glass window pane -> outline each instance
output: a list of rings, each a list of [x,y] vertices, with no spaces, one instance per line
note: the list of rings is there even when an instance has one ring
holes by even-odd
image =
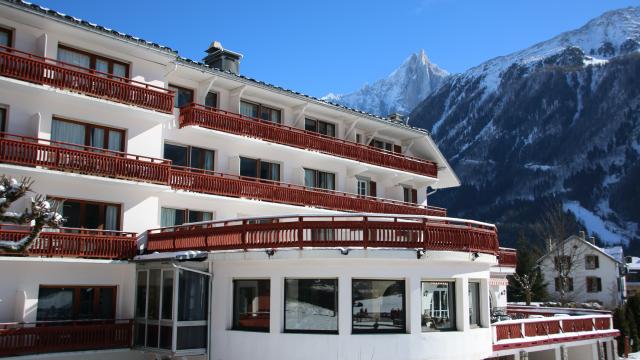
[[[422,282],[422,320],[421,318],[422,331],[455,330],[455,282]]]
[[[128,77],[127,70],[127,66],[123,64],[117,63],[113,63],[113,75],[120,77],[126,78]]]
[[[84,222],[80,224],[80,227],[91,229],[103,229],[104,225],[103,218],[101,218],[100,213],[101,205],[89,203],[84,203]]]
[[[172,161],[172,165],[185,167],[188,166],[187,161],[187,146],[182,146],[164,143],[164,158]]]
[[[241,157],[240,160],[240,175],[243,176],[256,178],[258,177],[257,168],[257,160],[248,158]]]
[[[102,319],[115,319],[115,301],[116,289],[111,287],[107,287],[105,288],[100,288],[99,290],[98,307],[97,312],[98,310],[97,318]]]
[[[317,187],[315,179],[316,171],[314,170],[308,169],[304,169],[305,173],[305,186],[308,187],[313,188]]]
[[[36,317],[38,321],[63,320],[69,320],[73,318],[73,294],[74,292],[72,288],[58,288],[40,287],[38,295],[37,312]]]
[[[0,132],[5,132],[7,131],[6,124],[6,109],[4,108],[0,108]],[[1,31],[0,34],[2,34]]]
[[[302,331],[317,331],[338,332],[338,327],[337,282],[337,279],[285,279],[285,330]]]
[[[138,271],[137,276],[137,288],[136,303],[136,307],[135,316],[141,318],[146,316],[146,311],[147,289],[147,271]]]
[[[159,317],[160,293],[160,281],[161,270],[157,269],[153,269],[149,271],[149,278],[148,301],[148,314],[147,318],[157,320]]]
[[[215,93],[210,92],[206,95],[205,102],[205,106],[212,107],[217,107],[217,94]]]
[[[85,145],[85,125],[54,119],[52,121],[51,140],[56,141],[69,143],[79,145]]]
[[[145,344],[145,330],[146,326],[144,323],[140,322],[135,322],[134,325],[134,345],[139,346],[144,346]]]
[[[104,143],[104,138],[105,134],[104,129],[100,128],[91,127],[90,129],[90,133],[89,146],[97,148],[105,148]]]
[[[174,270],[166,270],[162,272],[163,277],[162,282],[162,306],[161,319],[172,319],[173,301],[173,290]]]
[[[280,166],[281,165],[268,162],[266,162],[262,161],[261,163],[260,161],[260,178],[263,179],[275,181],[279,181],[280,177],[279,174],[279,170]]]
[[[109,63],[107,60],[98,58],[97,60],[96,58],[96,66],[95,70],[107,74],[109,73]]]
[[[152,324],[148,324],[147,327],[147,347],[152,347],[157,348],[158,346],[159,325]]]
[[[269,331],[270,311],[270,280],[234,280],[234,296],[233,329],[239,329],[261,331]]]
[[[261,107],[260,116],[261,119],[269,121],[271,120],[271,109],[270,109],[266,107]]]
[[[207,276],[190,271],[179,270],[178,317],[178,321],[190,321],[207,320],[208,300],[208,286],[209,280]]]
[[[352,324],[353,332],[405,332],[405,285],[403,280],[353,280],[352,287],[353,306],[352,311]]]
[[[258,105],[249,103],[242,101],[241,100],[240,109],[240,113],[245,116],[257,118],[258,116]]]
[[[479,293],[479,283],[475,282],[469,282],[469,322],[471,326],[479,326],[480,322],[480,316]]]
[[[317,127],[317,123],[315,120],[309,119],[305,119],[305,130],[316,132],[318,131]]]
[[[178,327],[177,332],[177,350],[192,349],[207,349],[207,326],[205,325],[203,326],[182,326]]]
[[[106,205],[105,208],[105,224],[104,228],[107,230],[119,230],[118,222],[119,218],[119,207],[114,205]]]
[[[108,140],[108,144],[107,148],[110,150],[115,151],[123,151],[122,132],[113,130],[109,130]]]
[[[212,219],[212,214],[211,212],[207,212],[199,211],[189,210],[189,223],[207,221]]]
[[[270,110],[270,121],[277,123],[280,123],[281,121],[281,114],[279,110],[272,110],[274,109]]]
[[[9,47],[10,45],[11,36],[11,32],[7,30],[1,29],[0,30],[0,45],[3,46]]]
[[[91,287],[87,288],[79,288],[78,305],[78,310],[77,319],[92,319],[97,318],[94,309],[94,298],[96,289]]]
[[[86,68],[90,68],[90,56],[71,50],[63,48],[58,48],[57,57],[58,60],[66,63]]]
[[[80,228],[82,225],[80,221],[81,220],[80,216],[81,212],[81,203],[69,200],[64,200],[61,208],[62,210],[62,215],[66,220],[64,226],[72,228]]]
[[[214,170],[214,151],[208,150],[203,150],[204,158],[203,157],[202,169],[212,171]]]
[[[172,326],[160,326],[160,333],[159,348],[164,349],[171,350],[172,342],[172,333],[173,331]]]

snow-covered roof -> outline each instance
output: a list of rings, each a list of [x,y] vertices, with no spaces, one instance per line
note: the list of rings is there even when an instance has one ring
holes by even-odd
[[[624,264],[624,257],[623,248],[620,246],[616,246],[612,247],[604,248],[602,250],[609,255],[614,258],[619,262]]]
[[[640,257],[630,257],[631,261],[626,264],[627,268],[631,271],[640,271]]]
[[[613,261],[617,263],[624,263],[624,258],[622,250],[622,247],[618,246],[609,248],[601,248],[593,244],[589,241],[577,235],[572,235],[562,241],[562,245],[570,241],[578,241],[589,247],[594,250],[599,252]],[[538,264],[539,263],[553,252],[549,251],[537,260]],[[620,255],[619,259],[616,253],[618,250],[611,250],[619,248]],[[610,254],[607,250],[611,251],[614,255]]]

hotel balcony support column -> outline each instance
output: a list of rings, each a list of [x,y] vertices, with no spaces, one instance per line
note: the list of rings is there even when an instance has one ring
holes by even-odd
[[[406,279],[407,287],[407,295],[408,297],[406,313],[407,319],[407,332],[416,334],[420,334],[422,331],[421,321],[422,317],[422,297],[421,278],[413,276]],[[423,258],[417,261],[424,261]]]
[[[352,279],[349,275],[345,274],[338,277],[338,328],[340,336],[344,336],[352,333],[352,316],[353,312],[352,291]]]
[[[229,95],[228,102],[226,108],[221,108],[224,110],[239,114],[240,112],[240,103],[243,94],[247,87],[246,85],[242,85],[229,91]]]
[[[469,320],[469,309],[468,286],[468,277],[462,277],[456,279],[455,287],[456,293],[461,300],[456,302],[456,319],[457,329],[460,331],[467,331],[470,329]]]
[[[488,279],[481,279],[480,282],[480,321],[482,327],[490,327],[491,322],[490,319],[490,314],[491,310],[490,308]]]

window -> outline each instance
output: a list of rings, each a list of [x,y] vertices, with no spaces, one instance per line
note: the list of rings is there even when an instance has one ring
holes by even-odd
[[[382,140],[376,139],[372,139],[369,144],[370,146],[387,151],[399,153],[401,152],[401,146]]]
[[[353,333],[377,332],[394,332],[401,333],[406,332],[405,317],[405,280],[358,280],[354,279],[352,283],[352,329]]]
[[[338,279],[286,279],[285,284],[284,327],[285,331],[294,332],[317,332],[338,333]]]
[[[376,182],[372,181],[369,179],[357,177],[357,194],[361,196],[367,196],[376,197],[377,195]]]
[[[212,220],[213,216],[212,212],[199,211],[193,210],[168,208],[162,207],[161,212],[161,227],[176,226],[181,225],[188,222],[189,223],[197,222],[208,221]]]
[[[116,286],[55,286],[41,285],[39,289],[37,308],[37,321],[105,319],[115,319],[116,290]]]
[[[217,108],[218,104],[218,94],[214,92],[208,92],[205,98],[205,106]]]
[[[245,116],[256,118],[277,123],[281,123],[281,111],[276,109],[271,108],[264,105],[249,102],[245,101],[241,101],[240,106],[240,113]]]
[[[178,108],[184,106],[193,102],[194,96],[194,91],[190,89],[184,88],[170,84],[168,87],[171,91],[172,89],[175,93],[174,102],[174,107]]]
[[[426,281],[422,283],[422,315],[421,324],[423,332],[435,331],[452,330],[456,330],[455,317],[455,282],[433,281]]]
[[[172,161],[172,165],[214,171],[214,159],[215,151],[196,147],[187,146],[164,143],[164,158]]]
[[[134,344],[138,346],[176,351],[191,349],[205,350],[207,346],[207,333],[209,290],[209,276],[195,272],[181,269],[163,269],[155,268],[137,271],[137,288],[134,331]],[[176,335],[175,349],[173,347],[173,338],[174,330]],[[177,285],[177,293],[174,293],[174,285]]]
[[[596,255],[586,255],[585,258],[585,269],[589,270],[598,269],[599,267],[599,257]]]
[[[85,146],[116,151],[124,152],[124,130],[117,129],[96,125],[83,123],[57,118],[52,118],[51,140]]]
[[[403,201],[407,203],[410,203],[417,204],[417,190],[410,187],[407,187],[403,186]]]
[[[331,190],[335,190],[335,174],[312,169],[304,169],[305,173],[305,187],[313,188],[317,188]]]
[[[125,78],[129,78],[129,65],[123,62],[118,61],[83,51],[60,45],[58,48],[57,59],[63,62],[81,67],[95,70],[99,72]]]
[[[280,181],[280,164],[265,161],[257,159],[248,158],[240,157],[240,175],[248,177],[257,178],[274,181]]]
[[[355,142],[359,144],[362,144],[363,142],[363,136],[361,134],[357,133],[355,136],[356,141]]]
[[[234,290],[233,295],[233,328],[237,330],[242,330],[261,331],[268,332],[270,327],[269,325],[270,319],[270,280],[234,280],[233,285]]]
[[[6,132],[7,128],[7,124],[6,126],[7,120],[7,109],[3,107],[0,107],[0,132]]]
[[[573,278],[569,277],[564,278],[564,283],[563,285],[560,277],[557,277],[553,280],[555,280],[555,291],[557,292],[561,292],[564,287],[564,292],[571,292],[574,290],[573,283]]]
[[[469,282],[468,290],[469,300],[469,323],[471,327],[476,327],[480,326],[480,284],[477,282]]]
[[[314,132],[322,134],[331,137],[335,137],[335,124],[330,123],[318,120],[309,119],[305,119],[305,130]]]
[[[554,259],[554,267],[556,271],[564,270],[568,270],[571,268],[572,264],[571,257],[567,255],[563,255],[561,256],[555,256]]]
[[[602,292],[602,287],[601,278],[597,277],[586,277],[586,289],[588,293]]]
[[[11,47],[12,47],[12,30],[0,27],[0,46]]]
[[[120,212],[121,208],[119,204],[114,204],[81,200],[55,198],[50,199],[60,204],[61,214],[66,220],[65,227],[74,228],[98,229],[107,230],[120,230]]]

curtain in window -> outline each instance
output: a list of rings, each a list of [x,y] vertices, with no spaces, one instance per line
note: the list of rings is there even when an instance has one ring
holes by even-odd
[[[213,171],[214,169],[214,155],[213,151],[208,151],[207,149],[204,153],[203,169]]]
[[[9,46],[9,32],[1,31],[0,31],[0,45],[5,46]]]
[[[96,59],[96,70],[103,73],[108,74],[109,72],[109,62],[105,60],[101,59]]]
[[[316,187],[315,180],[315,171],[313,170],[305,169],[305,186],[308,187]]]
[[[90,146],[98,148],[104,148],[104,129],[100,128],[91,128],[90,131]]]
[[[161,211],[161,227],[174,226],[176,225],[176,209],[168,208],[162,208]]]
[[[119,230],[117,226],[119,213],[118,215],[118,207],[113,205],[107,205],[105,211],[105,229],[108,230]]]
[[[212,220],[212,213],[208,212],[203,212],[202,215],[202,221],[208,221]]]
[[[85,145],[85,126],[80,124],[72,123],[58,120],[54,119],[52,122],[52,127],[51,138],[55,141],[66,142],[81,145]]]
[[[122,146],[122,133],[118,131],[109,130],[108,144],[108,148],[109,150],[118,151],[122,151],[123,147]]]
[[[246,116],[253,117],[257,117],[258,115],[258,109],[257,105],[252,104],[244,102],[241,102],[240,111],[241,114]]]
[[[117,63],[113,63],[113,75],[125,78],[127,77],[127,69],[125,65]]]
[[[89,68],[90,66],[90,56],[76,52],[62,48],[58,48],[58,60],[63,62],[82,67]]]

